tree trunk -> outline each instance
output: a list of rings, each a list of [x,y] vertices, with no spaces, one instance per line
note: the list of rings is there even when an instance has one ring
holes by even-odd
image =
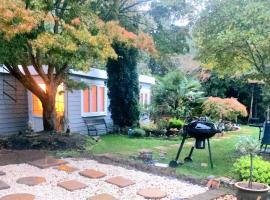
[[[47,86],[46,91],[46,98],[42,100],[41,99],[43,110],[43,123],[44,131],[55,131],[56,129],[56,119],[57,113],[56,115],[55,100],[57,91],[57,87],[49,86]]]
[[[250,188],[252,188],[253,176],[253,156],[251,152],[250,157],[250,174],[248,186]]]

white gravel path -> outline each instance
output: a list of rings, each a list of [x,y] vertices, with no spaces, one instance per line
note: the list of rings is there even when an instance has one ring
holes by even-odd
[[[106,177],[99,179],[90,179],[79,175],[77,171],[70,174],[54,169],[55,168],[42,169],[26,164],[0,166],[0,171],[6,172],[5,176],[0,177],[0,179],[10,185],[10,189],[0,191],[0,198],[6,195],[14,193],[29,193],[35,195],[37,200],[86,200],[87,198],[100,193],[108,193],[120,200],[140,200],[145,199],[135,194],[139,189],[146,188],[158,188],[167,193],[167,197],[163,200],[172,200],[178,198],[180,199],[190,197],[205,192],[207,188],[170,178],[150,174],[135,170],[129,170],[124,168],[111,165],[101,164],[92,160],[80,160],[66,159],[69,163],[69,165],[79,168],[80,170],[89,169],[94,169],[106,173]],[[73,178],[88,185],[86,189],[70,192],[57,186],[57,183],[66,180],[73,180]],[[136,182],[136,184],[125,188],[119,188],[103,181],[113,176],[122,176],[130,179]],[[26,176],[42,176],[46,178],[47,182],[37,186],[31,187],[16,183],[17,179]]]

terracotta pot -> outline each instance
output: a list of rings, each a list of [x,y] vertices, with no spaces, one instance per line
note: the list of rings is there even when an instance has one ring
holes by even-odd
[[[258,199],[263,200],[267,200],[268,194],[269,196],[268,192],[270,189],[270,188],[268,185],[261,183],[253,182],[252,185],[253,186],[252,188],[248,188],[248,182],[238,182],[234,184],[237,189],[237,200],[256,200]]]

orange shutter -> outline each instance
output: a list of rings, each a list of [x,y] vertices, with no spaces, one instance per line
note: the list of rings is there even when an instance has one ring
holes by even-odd
[[[93,85],[91,88],[91,112],[97,112],[97,86]]]
[[[87,113],[90,111],[89,108],[89,89],[88,88],[84,90],[83,93],[83,110],[86,114]]]
[[[100,104],[100,110],[98,111],[103,112],[105,112],[105,88],[104,87],[100,87],[99,89],[100,99],[99,98]]]

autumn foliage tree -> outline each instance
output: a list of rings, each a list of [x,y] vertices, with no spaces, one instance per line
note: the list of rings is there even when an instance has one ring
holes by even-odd
[[[232,98],[224,98],[224,99],[217,97],[209,97],[203,104],[203,114],[204,114],[215,120],[224,119],[237,121],[237,117],[240,116],[246,117],[248,115],[246,107],[237,100],[238,99]]]
[[[58,86],[68,81],[68,73],[70,69],[88,71],[91,66],[106,62],[108,58],[117,59],[117,55],[111,45],[115,41],[120,41],[124,44],[139,48],[145,48],[151,51],[151,45],[148,45],[151,40],[145,34],[136,35],[125,30],[115,21],[110,21],[106,23],[99,19],[89,8],[90,1],[84,0],[1,0],[0,5],[0,63],[5,65],[11,74],[16,78],[29,90],[40,99],[43,107],[43,120],[44,130],[49,131],[55,130],[56,115],[55,106],[55,98]],[[47,87],[45,91],[39,87],[28,66],[32,66]],[[146,40],[148,44],[143,44]]]

